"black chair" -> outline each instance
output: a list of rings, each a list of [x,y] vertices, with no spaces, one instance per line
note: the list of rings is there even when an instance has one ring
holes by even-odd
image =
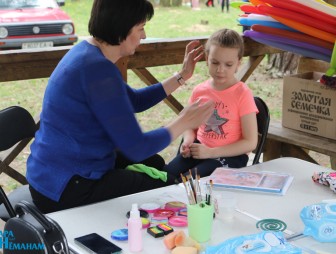
[[[39,125],[36,124],[34,119],[26,109],[18,106],[13,106],[8,108],[7,108],[0,111],[0,154],[0,173],[5,173],[22,183],[23,185],[17,188],[8,194],[8,199],[13,207],[20,201],[25,200],[32,204],[32,200],[25,177],[18,172],[9,165],[22,150],[34,137]],[[11,217],[7,211],[3,204],[0,207],[0,218],[6,221]]]
[[[252,164],[253,165],[260,163],[260,157],[263,151],[263,149],[266,139],[268,131],[270,119],[270,115],[268,107],[264,101],[259,97],[254,97],[255,103],[257,107],[259,112],[257,115],[257,121],[259,138],[258,143],[256,149],[252,152],[255,154],[253,159]],[[180,148],[183,142],[183,138],[180,143],[177,152],[177,156],[180,152]]]
[[[270,115],[268,107],[264,101],[259,97],[254,97],[256,106],[257,106],[259,112],[257,115],[258,132],[260,137],[256,148],[254,151],[255,156],[254,157],[252,164],[253,165],[260,163],[260,157],[263,151],[264,146],[266,139],[269,127],[270,119]]]

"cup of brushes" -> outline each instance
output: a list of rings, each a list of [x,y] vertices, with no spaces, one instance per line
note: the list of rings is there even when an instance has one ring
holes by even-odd
[[[206,184],[206,189],[205,200],[203,200],[200,185],[200,175],[197,175],[197,171],[195,169],[195,179],[193,178],[191,170],[189,175],[186,176],[182,175],[181,176],[187,195],[189,203],[187,206],[188,222],[188,228],[189,236],[193,239],[200,243],[209,241],[211,237],[212,231],[212,227],[214,215],[214,205],[212,201],[212,180]]]

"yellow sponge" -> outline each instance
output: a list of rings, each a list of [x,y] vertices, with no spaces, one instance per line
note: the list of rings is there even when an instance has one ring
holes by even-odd
[[[172,249],[176,246],[175,242],[175,238],[177,234],[179,234],[180,231],[175,231],[171,233],[169,233],[169,234],[165,236],[163,240],[165,245],[167,249],[171,250]]]
[[[183,246],[179,246],[175,248],[174,248],[171,253],[174,254],[197,254],[198,252],[198,251],[195,247]]]

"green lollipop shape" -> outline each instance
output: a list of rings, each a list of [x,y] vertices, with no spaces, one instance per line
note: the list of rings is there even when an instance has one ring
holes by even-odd
[[[336,40],[335,42],[331,58],[330,65],[329,69],[326,71],[325,75],[322,76],[320,80],[320,82],[326,85],[327,86],[332,87],[336,87],[336,77],[333,76],[336,74]]]

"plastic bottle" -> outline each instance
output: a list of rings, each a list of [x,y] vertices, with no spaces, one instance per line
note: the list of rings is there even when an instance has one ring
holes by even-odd
[[[140,217],[140,213],[138,209],[138,205],[135,203],[136,204],[132,204],[132,208],[130,214],[130,216],[128,222],[128,238],[129,250],[132,252],[139,252],[141,251],[143,247],[142,234],[141,229],[142,231],[142,222]]]

